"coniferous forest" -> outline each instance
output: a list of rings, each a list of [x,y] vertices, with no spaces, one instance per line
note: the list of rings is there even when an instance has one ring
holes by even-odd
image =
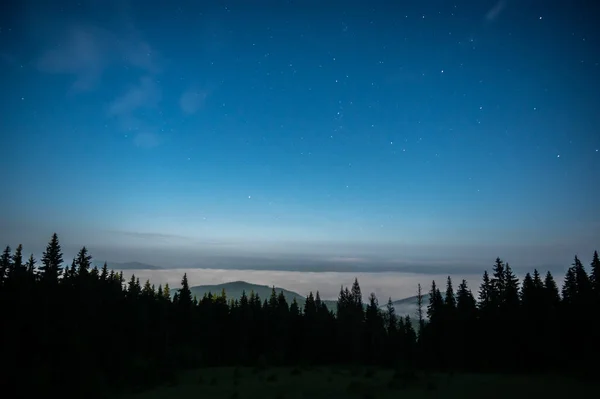
[[[340,289],[336,312],[330,312],[321,300],[318,292],[309,294],[302,308],[295,301],[288,304],[283,294],[273,291],[269,298],[261,298],[250,291],[239,298],[227,298],[225,291],[193,299],[185,274],[177,293],[172,295],[168,286],[155,286],[132,277],[126,281],[121,272],[113,272],[106,264],[100,269],[92,266],[92,257],[84,246],[70,264],[65,263],[58,237],[54,234],[39,261],[24,254],[22,246],[5,249],[0,259],[1,355],[3,392],[17,388],[22,397],[58,392],[76,397],[102,396],[172,381],[182,369],[219,366],[343,366],[360,365],[426,372],[527,373],[560,373],[597,379],[600,330],[600,260],[596,251],[588,268],[577,257],[559,282],[551,273],[532,270],[520,282],[509,265],[498,258],[489,271],[484,271],[480,287],[468,287],[465,281],[431,282],[429,299],[414,316],[396,316],[391,300],[383,312],[373,293],[364,305],[359,281]]]

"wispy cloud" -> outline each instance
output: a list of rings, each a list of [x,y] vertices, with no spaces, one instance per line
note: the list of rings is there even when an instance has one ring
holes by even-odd
[[[108,110],[108,114],[111,116],[122,117],[127,117],[136,111],[141,108],[152,108],[158,105],[161,97],[161,92],[158,86],[152,78],[148,76],[144,76],[140,80],[138,84],[131,86],[111,103]]]
[[[66,28],[59,37],[57,43],[43,51],[37,61],[37,66],[40,71],[48,73],[72,75],[75,79],[71,88],[74,92],[88,91],[96,88],[107,69],[123,62],[127,68],[136,68],[145,73],[156,73],[160,71],[157,53],[148,43],[140,39],[136,33],[121,34],[92,25],[78,25]]]
[[[142,239],[161,240],[178,239],[189,240],[192,238],[182,235],[172,234],[168,234],[152,232],[123,231],[108,231],[108,233],[121,235],[131,237]]]
[[[85,23],[71,24],[63,20],[65,28],[58,22],[52,22],[51,31],[59,33],[38,57],[36,65],[42,73],[72,75],[73,81],[69,89],[70,95],[97,89],[102,82],[104,75],[112,69],[124,69],[131,75],[139,74],[138,82],[123,88],[116,87],[113,100],[108,105],[107,116],[114,119],[124,134],[131,138],[133,144],[138,147],[149,148],[158,146],[163,140],[157,129],[144,121],[139,112],[156,107],[161,99],[161,91],[156,79],[157,75],[162,72],[163,60],[159,53],[147,42],[136,28],[127,8],[116,4],[109,4],[120,17],[110,28]],[[109,87],[115,87],[115,81]]]
[[[161,143],[161,137],[157,133],[151,132],[139,132],[141,133],[136,133],[133,139],[133,142],[135,146],[143,148],[153,148],[159,146]]]
[[[205,90],[189,89],[181,95],[179,103],[181,108],[184,113],[189,115],[197,112],[203,107],[209,92]]]
[[[137,112],[146,109],[151,109],[157,107],[161,99],[161,90],[151,76],[143,76],[138,83],[129,87],[119,96],[110,103],[107,112],[110,117],[116,118],[122,130],[134,133],[133,141],[134,145],[144,148],[152,148],[158,146],[162,139],[155,129],[144,123],[142,119],[137,116]]]
[[[498,18],[502,11],[506,8],[507,2],[506,0],[500,0],[486,13],[485,18],[487,21],[491,22]]]

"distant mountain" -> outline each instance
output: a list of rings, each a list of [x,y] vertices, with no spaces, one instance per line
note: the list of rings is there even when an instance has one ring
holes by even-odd
[[[267,299],[271,296],[272,287],[254,284],[242,281],[237,281],[214,285],[203,285],[190,287],[193,296],[195,296],[199,299],[210,292],[213,294],[220,294],[224,289],[228,299],[237,299],[241,298],[243,292],[245,292],[248,297],[252,291],[260,296],[261,300]],[[298,293],[281,288],[274,287],[278,295],[282,290],[288,303],[292,302],[295,297],[298,302],[304,302],[304,297]]]
[[[418,307],[417,302],[417,296],[413,296],[401,299],[392,302],[394,306],[396,314],[399,316],[403,316],[410,315],[413,320],[417,317],[417,311]],[[429,302],[429,294],[423,294],[423,309],[425,319],[427,306]],[[387,303],[379,307],[382,309],[386,309]]]
[[[210,292],[214,295],[219,294],[224,289],[228,299],[240,299],[244,290],[248,297],[252,291],[260,296],[261,302],[270,297],[272,289],[270,286],[253,284],[243,281],[236,281],[213,285],[203,285],[190,287],[193,296],[196,296],[199,300],[206,294]],[[393,302],[397,316],[404,316],[409,315],[414,318],[416,315],[417,303],[416,296],[398,300]],[[295,292],[279,287],[274,287],[278,295],[282,290],[287,301],[290,305],[295,298],[301,308],[303,308],[305,301],[305,296]],[[337,300],[322,300],[330,311],[336,312]],[[424,309],[427,307],[429,294],[423,295]],[[174,294],[179,289],[173,289],[170,291]],[[380,307],[384,309],[386,304]]]
[[[117,271],[138,269],[151,270],[159,270],[164,268],[152,265],[139,262],[125,262],[121,263],[115,262],[110,262],[106,261],[107,265],[109,269]],[[99,268],[100,268],[104,265],[104,261],[101,262],[97,261],[93,263]]]

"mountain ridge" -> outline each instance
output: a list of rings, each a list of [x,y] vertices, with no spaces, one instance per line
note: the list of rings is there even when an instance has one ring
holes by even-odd
[[[206,294],[220,295],[224,288],[227,299],[240,299],[243,291],[248,297],[252,291],[260,296],[261,302],[269,298],[272,292],[273,286],[263,285],[239,280],[216,284],[191,286],[190,290],[195,297],[199,300]],[[417,306],[417,296],[402,298],[392,302],[398,315],[403,316],[409,315],[412,317],[416,314]],[[294,298],[302,309],[307,297],[296,292],[280,287],[273,287],[278,295],[282,290],[287,301],[290,305]],[[336,312],[337,300],[322,300],[330,311]],[[426,307],[425,303],[428,299],[428,294],[423,294],[424,308]],[[387,301],[379,306],[381,309],[385,309],[387,305]],[[171,290],[173,295],[180,290],[177,288]],[[313,296],[317,293],[313,291]]]

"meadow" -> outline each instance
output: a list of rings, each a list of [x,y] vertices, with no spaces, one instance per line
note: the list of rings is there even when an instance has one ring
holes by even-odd
[[[545,375],[458,374],[427,374],[361,367],[349,368],[322,367],[310,368],[243,368],[222,367],[197,369],[180,374],[178,378],[165,385],[144,392],[122,395],[118,399],[161,399],[174,398],[239,399],[262,398],[266,399],[339,398],[374,399],[401,398],[405,399],[418,398],[459,398],[463,399],[524,398],[574,398],[585,397],[598,389],[598,384],[580,381],[563,376]]]

